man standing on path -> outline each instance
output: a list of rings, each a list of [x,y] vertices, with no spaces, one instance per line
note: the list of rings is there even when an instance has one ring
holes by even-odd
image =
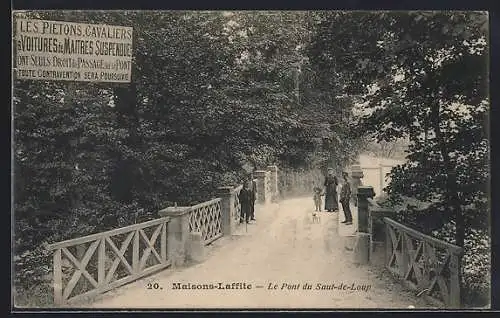
[[[251,173],[249,182],[250,181],[252,186],[251,188],[252,194],[252,198],[250,212],[250,220],[255,221],[256,221],[255,216],[255,204],[257,193],[257,188],[256,183],[253,177],[253,173],[252,175]]]
[[[350,184],[348,178],[348,173],[345,171],[342,173],[344,181],[342,187],[341,186],[340,200],[345,217],[345,220],[340,223],[344,223],[347,225],[352,225],[352,214],[350,210],[350,203],[351,193]]]
[[[251,188],[252,187],[251,182],[252,181],[248,181],[243,184],[243,187],[240,192],[238,196],[241,207],[240,216],[240,223],[249,223],[249,218],[251,213],[253,198],[253,192]]]

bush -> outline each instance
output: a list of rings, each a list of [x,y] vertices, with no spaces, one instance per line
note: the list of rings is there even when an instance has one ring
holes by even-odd
[[[49,307],[53,305],[53,288],[49,282],[43,282],[36,285],[29,289],[15,286],[14,301],[16,307],[36,308],[43,307]]]
[[[47,306],[53,303],[51,282],[49,278],[51,273],[51,259],[52,253],[46,249],[46,244],[42,244],[32,250],[25,251],[19,255],[14,256],[15,275],[14,278],[14,288],[15,305],[22,307],[40,307]]]
[[[490,244],[490,235],[485,229],[476,229],[468,227],[464,244],[464,253],[461,264],[462,274],[462,302],[469,307],[475,307],[484,306],[489,304],[491,283],[490,284],[491,262],[490,253],[491,249]],[[426,203],[412,198],[401,196],[384,196],[377,199],[380,205],[386,206],[395,210],[395,220],[421,232],[452,244],[455,244],[455,223],[448,218],[439,210],[439,206]]]
[[[490,252],[491,250],[489,233],[482,230],[469,229],[466,236],[464,249],[464,253],[462,261],[462,281],[463,285],[462,298],[464,304],[475,307],[488,305],[490,300],[491,280],[490,276],[491,270],[491,261]],[[449,222],[440,229],[432,232],[433,236],[442,240],[453,244],[455,240],[454,237],[455,226],[454,222]]]

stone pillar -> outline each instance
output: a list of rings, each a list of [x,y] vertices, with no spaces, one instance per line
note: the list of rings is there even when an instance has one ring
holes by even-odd
[[[385,224],[383,220],[385,216],[393,219],[395,212],[394,210],[386,207],[374,206],[370,206],[369,209],[369,231],[372,235],[372,242],[378,242],[382,243],[385,239]]]
[[[356,207],[358,203],[357,200],[357,191],[358,187],[362,185],[362,181],[361,180],[364,176],[363,172],[359,164],[356,164],[351,166],[351,179],[352,199],[353,202]]]
[[[235,221],[233,217],[235,206],[234,207],[235,197],[235,192],[233,191],[233,187],[229,187],[218,187],[218,195],[221,199],[221,212],[222,224],[223,232],[224,236],[231,236],[234,231],[235,225]]]
[[[368,214],[369,216],[368,207],[369,203],[368,202],[368,198],[373,198],[375,194],[373,190],[373,187],[369,186],[361,186],[357,188],[358,208],[358,232],[369,233],[369,229]]]
[[[362,186],[358,188],[357,197],[358,195],[358,229],[356,239],[355,249],[354,254],[355,261],[360,264],[365,264],[369,262],[370,258],[370,248],[371,234],[369,233],[368,218],[368,198],[374,196],[373,188],[370,186]]]
[[[267,167],[267,170],[270,171],[270,184],[271,198],[271,202],[277,202],[279,197],[278,180],[278,167],[274,165],[272,165]]]
[[[203,238],[201,232],[191,232],[189,235],[188,247],[187,252],[187,256],[188,260],[195,263],[199,263],[204,261],[205,259],[205,250]]]
[[[258,170],[254,172],[254,175],[257,180],[256,185],[257,183],[257,203],[264,204],[267,202],[269,194],[265,192],[266,188],[266,171],[262,170]]]
[[[370,263],[378,265],[383,265],[387,261],[385,253],[386,235],[386,225],[384,221],[384,217],[388,217],[392,218],[395,212],[395,211],[389,208],[383,207],[376,205],[369,205],[368,209],[369,213],[369,233],[371,234],[370,239]]]
[[[167,236],[167,258],[171,261],[172,267],[178,267],[183,266],[186,260],[186,254],[190,253],[188,252],[190,242],[189,219],[190,207],[168,207],[159,211],[159,216],[163,217],[167,216],[171,218],[168,223]]]
[[[354,259],[355,263],[362,265],[368,264],[370,259],[370,234],[366,233],[358,233],[356,239],[356,241],[354,249]]]

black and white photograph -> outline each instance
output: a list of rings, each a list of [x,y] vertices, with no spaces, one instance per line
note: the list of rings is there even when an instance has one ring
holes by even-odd
[[[491,309],[491,291],[489,15],[487,11],[217,10],[12,10],[12,93],[11,116],[12,218],[11,285],[15,309],[154,310],[232,310],[309,309],[330,311],[362,309],[437,310]]]

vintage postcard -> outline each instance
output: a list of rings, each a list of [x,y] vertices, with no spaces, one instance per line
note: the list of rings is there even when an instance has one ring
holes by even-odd
[[[363,309],[452,309],[491,308],[490,298],[489,109],[489,16],[485,11],[88,11],[12,11],[12,69],[13,267],[12,287],[15,309],[39,308],[130,309],[235,309],[313,309],[336,310]]]

